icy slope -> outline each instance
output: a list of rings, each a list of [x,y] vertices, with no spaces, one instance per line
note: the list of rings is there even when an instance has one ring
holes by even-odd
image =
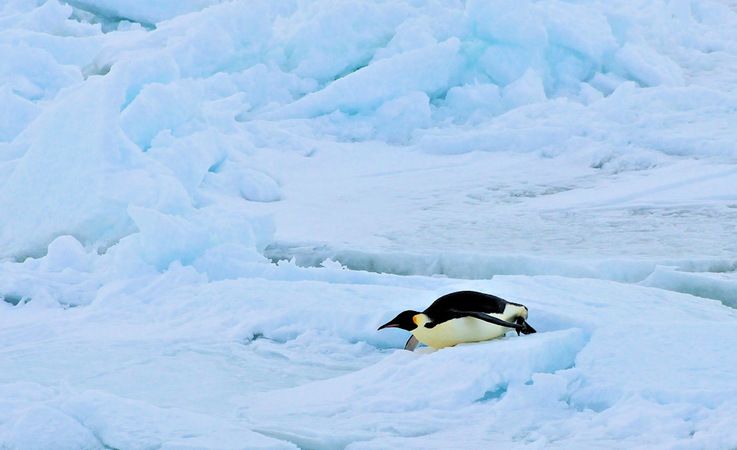
[[[0,448],[483,448],[493,444],[516,448],[734,448],[737,362],[728,344],[737,338],[737,169],[737,14],[728,2],[676,0],[564,2],[560,1],[238,1],[10,0],[0,4],[0,338]],[[466,288],[489,291],[528,304],[538,334],[431,352],[399,352],[407,335],[395,331],[376,333],[376,326],[403,308],[422,308],[442,293]]]

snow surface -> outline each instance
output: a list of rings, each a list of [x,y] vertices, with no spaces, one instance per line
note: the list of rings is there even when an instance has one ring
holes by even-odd
[[[737,114],[737,6],[734,1],[658,0],[568,2],[555,0],[266,1],[8,0],[0,4],[0,374],[0,448],[224,449],[229,448],[622,448],[737,449],[737,355]],[[422,309],[438,296],[458,289],[477,289],[527,304],[537,334],[433,351],[404,352],[405,331],[375,329],[402,309]]]

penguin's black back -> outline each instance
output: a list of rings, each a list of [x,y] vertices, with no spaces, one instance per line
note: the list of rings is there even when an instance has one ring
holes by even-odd
[[[512,304],[518,306],[522,305],[510,302],[494,295],[473,291],[458,291],[440,297],[422,312],[430,317],[442,317],[448,310],[479,312],[486,313],[503,313],[507,304]]]

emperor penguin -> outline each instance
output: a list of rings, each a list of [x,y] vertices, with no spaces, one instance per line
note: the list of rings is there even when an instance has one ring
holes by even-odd
[[[404,311],[377,329],[392,328],[400,328],[413,333],[404,348],[411,351],[421,342],[436,349],[452,346],[462,343],[485,341],[503,336],[512,329],[519,334],[529,334],[537,332],[525,321],[528,317],[528,310],[526,306],[508,301],[494,295],[471,291],[458,291],[440,297],[422,312],[410,310]]]

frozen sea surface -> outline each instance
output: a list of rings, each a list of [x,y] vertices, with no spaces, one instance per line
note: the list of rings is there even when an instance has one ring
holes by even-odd
[[[737,9],[731,1],[358,1],[266,1],[10,0],[0,4],[0,419],[0,449],[434,448],[616,448],[737,449],[733,419],[737,413],[737,247]],[[376,327],[404,309],[422,309],[443,293],[474,288],[526,304],[537,334],[439,350],[400,351],[408,335],[396,330],[377,332]]]

